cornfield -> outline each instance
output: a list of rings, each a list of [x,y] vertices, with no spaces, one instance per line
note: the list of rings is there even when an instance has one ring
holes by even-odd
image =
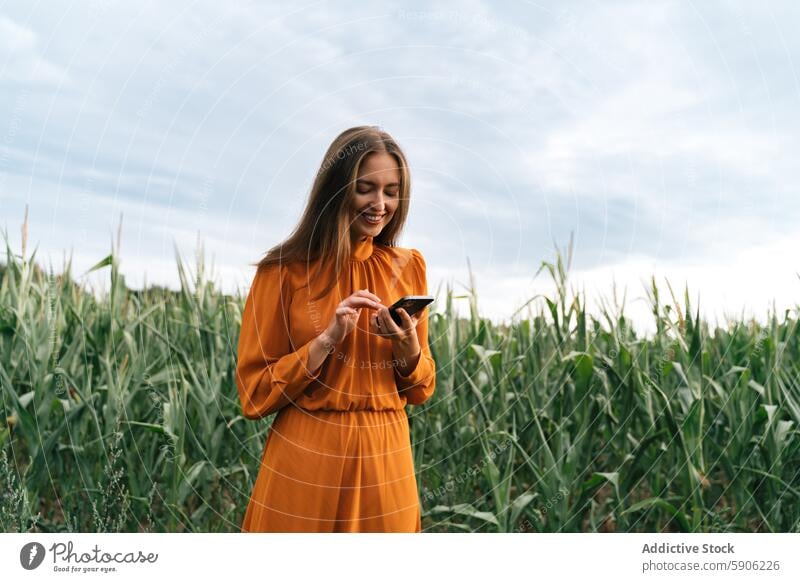
[[[449,285],[430,310],[430,343],[437,365],[437,391],[429,403],[409,409],[424,531],[565,532],[800,532],[800,344],[797,315],[771,313],[767,325],[740,321],[712,331],[693,309],[686,291],[682,304],[673,295],[665,302],[654,278],[647,294],[657,329],[652,338],[638,337],[623,311],[606,309],[599,318],[587,313],[583,296],[567,290],[571,245],[565,262],[560,251],[538,269],[551,277],[556,292],[530,300],[526,318],[498,326],[479,315],[474,285],[460,296]],[[74,282],[69,260],[62,275],[45,274],[30,257],[13,253],[6,234],[6,260],[0,278],[0,519],[4,532],[239,531],[271,419],[254,422],[243,419],[234,380],[237,341],[245,296],[225,296],[206,279],[202,254],[192,276],[176,252],[181,289],[127,289],[116,247],[91,270],[108,270],[111,289],[99,299]],[[470,318],[456,316],[455,300],[468,300]]]

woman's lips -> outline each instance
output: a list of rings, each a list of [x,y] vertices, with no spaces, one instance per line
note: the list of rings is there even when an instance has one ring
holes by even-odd
[[[384,218],[385,214],[377,215],[379,217],[375,220],[371,219],[368,215],[370,213],[362,213],[361,216],[362,219],[369,224],[372,225],[380,224]]]

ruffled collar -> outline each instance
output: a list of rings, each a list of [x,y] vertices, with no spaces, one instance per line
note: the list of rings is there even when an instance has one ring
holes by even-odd
[[[367,236],[365,240],[357,240],[352,245],[352,251],[351,260],[358,261],[363,261],[369,258],[373,252],[373,236]]]

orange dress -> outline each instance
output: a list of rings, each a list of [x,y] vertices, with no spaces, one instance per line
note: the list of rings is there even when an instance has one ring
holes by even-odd
[[[411,449],[406,404],[423,404],[435,390],[435,365],[428,343],[428,309],[423,310],[416,328],[421,352],[415,369],[407,376],[400,375],[390,341],[369,331],[370,308],[363,308],[356,326],[315,371],[308,368],[310,341],[326,329],[339,302],[357,290],[368,289],[388,305],[405,295],[427,294],[426,264],[419,250],[373,244],[372,236],[355,244],[347,269],[339,273],[338,284],[319,300],[308,300],[324,288],[333,267],[331,260],[320,277],[314,277],[316,265],[307,266],[304,262],[273,265],[258,270],[246,299],[239,338],[236,383],[244,417],[257,420],[277,412],[266,439],[258,473],[241,528],[245,532],[421,532],[419,499]]]

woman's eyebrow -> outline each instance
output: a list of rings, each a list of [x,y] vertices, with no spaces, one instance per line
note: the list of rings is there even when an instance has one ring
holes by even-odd
[[[356,179],[357,183],[362,183],[371,185],[375,185],[375,182],[365,179]],[[386,185],[387,186],[399,186],[399,182],[393,182]]]

